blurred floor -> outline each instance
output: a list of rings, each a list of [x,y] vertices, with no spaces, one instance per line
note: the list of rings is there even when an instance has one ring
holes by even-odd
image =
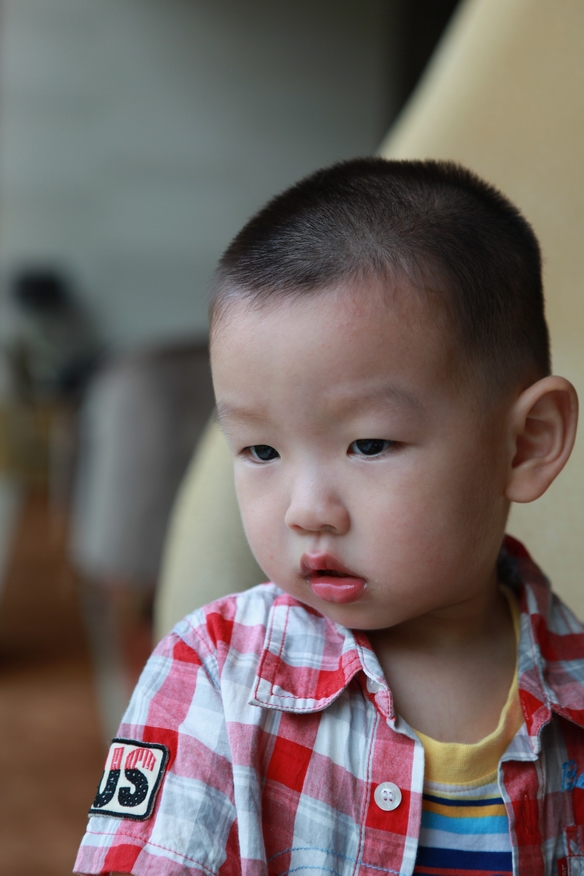
[[[103,767],[104,743],[79,603],[77,583],[65,559],[66,524],[50,513],[46,493],[40,489],[25,494],[13,528],[12,547],[6,559],[3,593],[0,604],[0,876],[63,876],[70,873],[78,844],[86,823],[86,814]]]

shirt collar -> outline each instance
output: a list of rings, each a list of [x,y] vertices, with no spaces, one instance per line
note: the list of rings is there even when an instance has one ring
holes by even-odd
[[[271,605],[265,638],[250,702],[261,707],[301,713],[321,711],[334,701],[360,671],[387,690],[381,668],[365,633],[347,629],[284,593],[280,593]],[[554,712],[584,727],[584,629],[574,616],[551,592],[549,583],[522,545],[512,537],[506,535],[499,558],[500,578],[518,595],[521,613],[521,626],[518,660],[520,698],[528,731],[535,748],[539,749],[539,734]],[[384,708],[390,719],[394,717],[390,691]]]
[[[267,623],[265,639],[250,700],[251,704],[286,711],[303,713],[321,711],[334,701],[362,669],[369,678],[384,684],[383,673],[364,633],[347,629],[282,592],[272,603]]]
[[[569,609],[553,594],[548,580],[520,542],[506,535],[499,558],[499,577],[514,590],[519,600],[521,615],[521,626],[518,658],[519,692],[528,732],[539,748],[539,734],[554,712],[584,728],[584,628]]]

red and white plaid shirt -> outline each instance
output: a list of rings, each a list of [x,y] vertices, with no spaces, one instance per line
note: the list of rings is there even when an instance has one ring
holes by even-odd
[[[139,682],[111,752],[95,806],[115,814],[92,816],[74,868],[80,874],[101,874],[118,871],[143,876],[189,874],[253,876],[320,873],[347,876],[411,875],[416,861],[424,775],[424,749],[412,730],[393,710],[391,694],[366,635],[338,625],[269,584],[218,601],[190,615],[157,647]],[[584,873],[584,628],[550,591],[546,580],[517,541],[507,538],[502,553],[507,578],[520,600],[519,687],[525,723],[499,762],[500,789],[507,809],[513,849],[513,872],[522,876],[571,876]],[[382,784],[388,783],[390,807],[380,807]],[[127,787],[115,793],[124,763]]]

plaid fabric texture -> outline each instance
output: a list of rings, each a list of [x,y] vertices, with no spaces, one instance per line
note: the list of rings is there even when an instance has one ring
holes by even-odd
[[[424,769],[424,748],[411,729],[393,710],[391,694],[365,634],[341,627],[287,595],[270,583],[238,595],[222,599],[190,615],[156,648],[136,688],[118,735],[122,738],[166,745],[171,753],[151,818],[136,820],[99,815],[91,818],[74,869],[80,874],[103,874],[116,871],[144,876],[186,874],[253,876],[318,873],[345,876],[413,873],[421,822]],[[500,761],[499,786],[508,815],[513,851],[513,872],[525,876],[584,875],[584,628],[550,590],[547,582],[521,545],[507,537],[502,551],[501,570],[520,599],[519,688],[525,723]],[[385,781],[399,786],[402,801],[389,811],[377,805],[375,791]]]

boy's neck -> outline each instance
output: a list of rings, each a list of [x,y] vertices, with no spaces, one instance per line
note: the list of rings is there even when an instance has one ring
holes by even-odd
[[[493,584],[481,596],[385,630],[372,631],[369,636],[393,694],[395,709],[412,727],[439,741],[470,743],[478,742],[496,728],[513,679],[516,663],[516,641],[508,602],[493,580]]]

